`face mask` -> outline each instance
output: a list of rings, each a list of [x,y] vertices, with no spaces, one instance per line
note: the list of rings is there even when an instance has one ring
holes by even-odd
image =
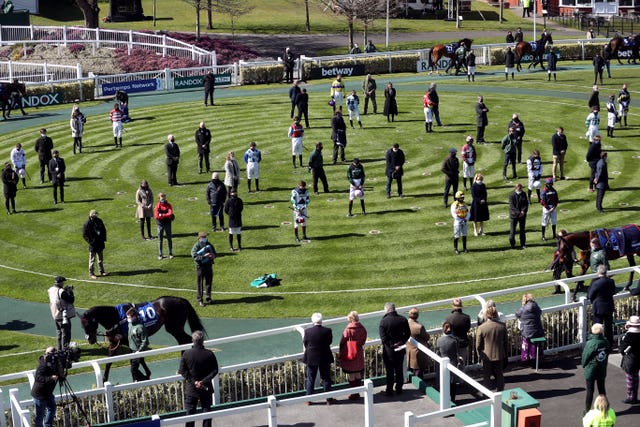
[[[484,181],[480,180],[476,180],[477,181],[475,182],[480,184]]]
[[[132,323],[133,321],[134,320],[130,317],[127,317],[127,321],[128,323]]]
[[[520,190],[515,190],[515,193],[519,195],[520,194],[523,192]]]
[[[204,245],[205,244],[207,243],[207,238],[202,238],[201,241]]]
[[[166,203],[166,199],[160,199],[160,203]]]

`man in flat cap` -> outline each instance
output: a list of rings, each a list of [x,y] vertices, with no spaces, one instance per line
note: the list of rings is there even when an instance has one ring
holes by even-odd
[[[103,222],[98,216],[98,212],[95,210],[91,210],[88,219],[83,226],[83,237],[89,246],[89,275],[91,279],[96,279],[94,266],[97,256],[100,275],[105,276],[108,274],[104,271],[103,258],[103,252],[107,238],[107,232]]]
[[[55,323],[57,334],[57,346],[58,350],[62,350],[68,348],[71,337],[71,324],[70,319],[75,317],[75,308],[73,304],[75,299],[72,287],[64,286],[66,278],[62,276],[55,276],[54,281],[54,285],[48,289],[48,293],[50,304],[50,308],[53,319]]]
[[[204,307],[206,302],[208,304],[212,302],[211,295],[213,272],[212,265],[216,256],[215,250],[212,244],[208,241],[206,232],[198,232],[198,238],[191,250],[191,255],[195,263],[196,268],[197,286],[197,299],[200,306]],[[203,302],[203,282],[205,286],[205,290],[206,300]]]

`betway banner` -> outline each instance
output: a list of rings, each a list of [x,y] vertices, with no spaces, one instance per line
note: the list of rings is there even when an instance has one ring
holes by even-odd
[[[102,85],[102,94],[106,96],[115,95],[116,91],[119,90],[129,93],[155,91],[161,87],[161,82],[156,79],[147,79],[143,80],[139,80],[126,82],[110,83],[106,83]]]
[[[310,74],[310,79],[333,78],[340,74],[345,77],[366,75],[365,68],[364,64],[357,64],[352,66],[330,67],[316,67],[311,69]]]
[[[34,107],[63,104],[64,98],[62,93],[48,93],[46,94],[34,95],[30,95],[22,97],[22,107]]]
[[[174,88],[177,89],[198,88],[203,87],[203,82],[204,76],[193,76],[191,77],[180,77],[174,78]],[[219,86],[230,85],[232,81],[231,78],[231,73],[223,73],[214,75],[215,81],[214,86]]]

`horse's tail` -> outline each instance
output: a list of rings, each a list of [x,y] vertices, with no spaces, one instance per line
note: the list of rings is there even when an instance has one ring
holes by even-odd
[[[206,338],[207,333],[197,313],[191,304],[187,301],[188,306],[187,309],[187,318],[191,331],[201,330],[205,335]]]
[[[433,59],[433,49],[434,48],[430,49],[428,56],[428,69],[435,70]]]

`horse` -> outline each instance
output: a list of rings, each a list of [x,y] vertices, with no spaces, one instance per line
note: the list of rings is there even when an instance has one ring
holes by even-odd
[[[85,311],[80,318],[81,325],[85,333],[85,337],[90,344],[96,344],[99,325],[105,328],[104,336],[109,342],[109,356],[113,356],[121,344],[128,345],[128,330],[126,316],[126,311],[133,307],[137,309],[140,321],[146,326],[149,337],[159,331],[163,325],[166,331],[174,337],[178,344],[187,344],[192,342],[191,336],[185,332],[184,327],[187,320],[192,331],[201,330],[206,333],[200,320],[195,310],[188,300],[180,297],[170,296],[162,296],[152,301],[136,304],[126,303],[115,306],[95,306]],[[105,369],[104,381],[108,379],[111,364],[109,362]]]
[[[22,107],[22,97],[26,95],[26,87],[24,83],[19,83],[16,78],[12,83],[0,83],[0,103],[2,106],[3,121],[10,117],[10,114],[16,103],[24,116],[27,114]]]
[[[611,49],[611,57],[617,59],[620,65],[622,63],[619,56],[619,52],[631,50],[632,54],[628,59],[629,64],[633,58],[633,63],[636,64],[636,60],[640,58],[640,34],[636,34],[635,36],[623,37],[617,35],[609,41],[609,45]]]
[[[533,59],[528,68],[534,67],[539,63],[543,71],[545,70],[543,63],[543,55],[545,51],[547,43],[554,44],[550,33],[542,33],[541,38],[535,42],[518,42],[515,49],[517,58],[517,71],[521,71],[521,60],[524,55],[532,53]]]
[[[431,50],[429,57],[429,65],[427,67],[435,71],[439,60],[444,56],[451,59],[449,65],[445,71],[447,73],[457,62],[456,51],[462,44],[468,52],[469,50],[470,52],[473,39],[464,38],[456,42],[454,42],[446,45],[442,44],[435,45]]]
[[[606,260],[615,260],[625,256],[630,266],[636,266],[634,255],[640,254],[640,227],[635,224],[629,224],[622,227],[610,229],[598,229],[594,231],[589,231],[565,234],[558,237],[558,248],[554,254],[553,271],[554,280],[558,280],[564,269],[568,278],[573,277],[572,270],[574,263],[578,262],[581,268],[580,275],[584,275],[588,270],[592,239],[597,237],[605,250]],[[630,271],[629,282],[625,285],[624,290],[629,290],[633,281],[634,272]],[[581,251],[578,259],[575,255],[575,247]],[[580,281],[573,294],[573,299],[580,287]]]

